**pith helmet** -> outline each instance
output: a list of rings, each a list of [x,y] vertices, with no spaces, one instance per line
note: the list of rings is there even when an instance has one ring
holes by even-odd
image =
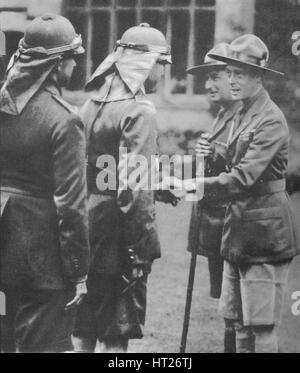
[[[152,27],[147,23],[141,23],[140,25],[136,26],[130,28],[124,33],[119,41],[117,41],[117,46],[121,46],[125,48],[129,48],[146,52],[155,52],[160,53],[161,57],[163,57],[159,59],[164,60],[168,63],[171,63],[171,56],[170,47],[167,42],[165,36],[158,30]]]
[[[277,74],[284,75],[283,73],[272,69],[268,68],[269,55],[269,51],[267,47],[263,41],[255,35],[251,34],[247,34],[241,36],[231,42],[230,47],[230,55],[226,57],[222,56],[217,53],[209,53],[210,57],[223,62],[230,64],[246,66],[253,67],[262,71],[268,72],[272,72]]]
[[[84,49],[82,46],[82,41],[81,36],[76,34],[74,27],[68,19],[59,15],[47,14],[35,18],[29,25],[26,30],[23,38],[20,44],[23,49],[30,49],[32,48],[40,50],[40,52],[48,55],[57,54],[62,54],[68,52],[72,54],[80,54],[84,53]]]
[[[223,69],[226,67],[226,63],[219,61],[218,61],[214,59],[209,56],[211,54],[216,54],[224,56],[229,56],[230,51],[229,44],[224,42],[218,44],[213,48],[205,55],[204,62],[203,64],[191,67],[186,70],[188,74],[195,74],[208,72],[215,69]]]

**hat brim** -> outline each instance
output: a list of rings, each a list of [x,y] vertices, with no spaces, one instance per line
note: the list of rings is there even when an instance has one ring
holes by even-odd
[[[220,70],[225,69],[226,65],[225,63],[223,64],[217,62],[215,63],[208,63],[191,67],[186,69],[186,73],[194,75],[202,73],[206,73],[213,70]]]
[[[258,65],[242,61],[239,60],[234,58],[221,56],[222,55],[212,54],[208,54],[209,57],[215,59],[219,61],[224,62],[227,64],[232,64],[236,65],[247,66],[255,68],[263,71],[268,72],[274,73],[282,76],[286,75],[282,72],[277,71],[269,68],[258,66]]]

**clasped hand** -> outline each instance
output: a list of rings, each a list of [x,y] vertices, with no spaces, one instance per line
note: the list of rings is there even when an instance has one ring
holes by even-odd
[[[211,136],[207,133],[203,133],[200,138],[199,138],[195,147],[195,152],[198,157],[202,156],[206,157],[211,156],[213,152],[213,148],[211,144],[208,140],[208,138]]]

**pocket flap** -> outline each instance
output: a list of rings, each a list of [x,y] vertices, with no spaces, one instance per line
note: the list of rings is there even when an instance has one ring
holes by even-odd
[[[281,208],[277,206],[278,207],[272,207],[262,208],[258,209],[248,210],[243,213],[243,220],[251,221],[252,220],[259,220],[281,218],[282,216],[281,212]]]
[[[219,155],[225,159],[226,159],[227,148],[227,144],[217,141],[214,141],[215,153]]]

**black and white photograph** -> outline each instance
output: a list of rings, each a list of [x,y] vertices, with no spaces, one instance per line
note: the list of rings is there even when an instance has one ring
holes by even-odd
[[[300,0],[0,0],[0,353],[44,353],[102,354],[107,368],[179,368],[189,371],[197,354],[300,353]]]

